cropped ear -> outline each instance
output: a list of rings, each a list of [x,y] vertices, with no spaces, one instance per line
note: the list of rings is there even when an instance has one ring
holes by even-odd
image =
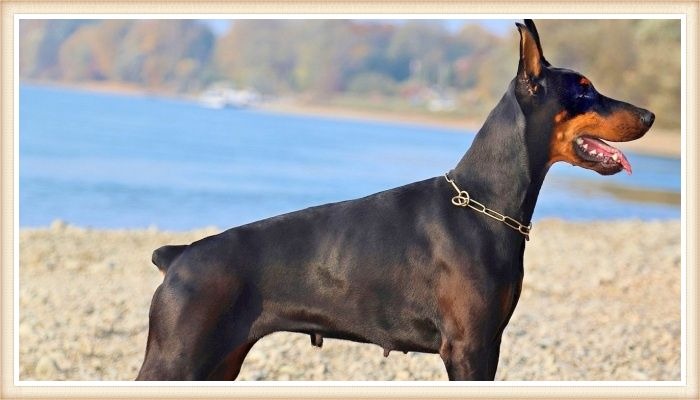
[[[531,19],[525,19],[524,21],[526,26],[533,36],[537,45],[538,50],[540,53],[541,61],[544,66],[550,66],[550,64],[544,57],[542,48],[539,35],[537,29],[533,20]]]
[[[531,81],[539,77],[546,62],[543,57],[538,38],[536,27],[534,32],[524,25],[519,23],[515,23],[520,33],[520,56],[518,68],[518,77],[522,80],[526,80]],[[534,27],[534,23],[530,20],[528,23],[526,19],[526,23],[530,24]]]

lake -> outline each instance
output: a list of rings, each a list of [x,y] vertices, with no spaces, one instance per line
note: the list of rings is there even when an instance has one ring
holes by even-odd
[[[132,228],[154,226],[165,229],[183,230],[207,226],[226,228],[314,205],[360,197],[382,190],[439,175],[455,166],[475,136],[466,130],[436,128],[429,126],[281,114],[257,110],[207,109],[189,101],[98,93],[65,89],[24,85],[20,86],[19,177],[20,227],[46,226],[58,218],[75,225],[102,228]],[[627,219],[680,219],[681,160],[626,153],[635,173],[631,177],[623,173],[607,178],[590,171],[558,163],[551,169],[540,196],[533,219],[556,217],[571,220]]]

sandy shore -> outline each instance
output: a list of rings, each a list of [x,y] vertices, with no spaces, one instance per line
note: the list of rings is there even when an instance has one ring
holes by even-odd
[[[497,380],[678,380],[680,376],[680,225],[679,221],[655,222],[623,221],[615,222],[573,223],[549,220],[536,224],[526,250],[524,286],[520,302],[504,335]],[[19,363],[21,380],[132,380],[136,375],[144,356],[150,299],[163,277],[149,262],[152,249],[168,243],[187,243],[218,231],[214,228],[183,232],[166,232],[155,230],[93,230],[57,223],[46,229],[23,229],[20,233],[20,288]],[[328,339],[321,350],[311,346],[307,335],[278,333],[258,341],[245,362],[239,379],[252,380],[446,380],[441,360],[438,355],[393,353],[385,359],[379,347]]]

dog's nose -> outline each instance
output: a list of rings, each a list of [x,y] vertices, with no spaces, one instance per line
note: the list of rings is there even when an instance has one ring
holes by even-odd
[[[655,119],[655,115],[651,112],[647,110],[643,111],[640,117],[642,123],[648,127],[650,127],[653,123]]]

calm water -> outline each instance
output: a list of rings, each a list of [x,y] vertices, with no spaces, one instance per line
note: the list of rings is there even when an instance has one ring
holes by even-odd
[[[389,188],[441,174],[454,166],[472,142],[473,135],[466,132],[412,125],[284,115],[252,110],[209,110],[190,103],[166,99],[100,94],[23,85],[20,90],[20,156],[19,189],[21,226],[45,226],[55,219],[62,219],[76,225],[108,228],[157,226],[161,228],[178,230],[213,225],[224,228],[313,205],[359,197]],[[587,189],[602,182],[649,189],[680,192],[680,160],[627,155],[635,171],[632,176],[621,174],[605,178],[590,171],[559,164],[551,170],[541,194],[534,218],[598,219],[629,218],[652,219],[680,218],[680,207],[621,200]]]

